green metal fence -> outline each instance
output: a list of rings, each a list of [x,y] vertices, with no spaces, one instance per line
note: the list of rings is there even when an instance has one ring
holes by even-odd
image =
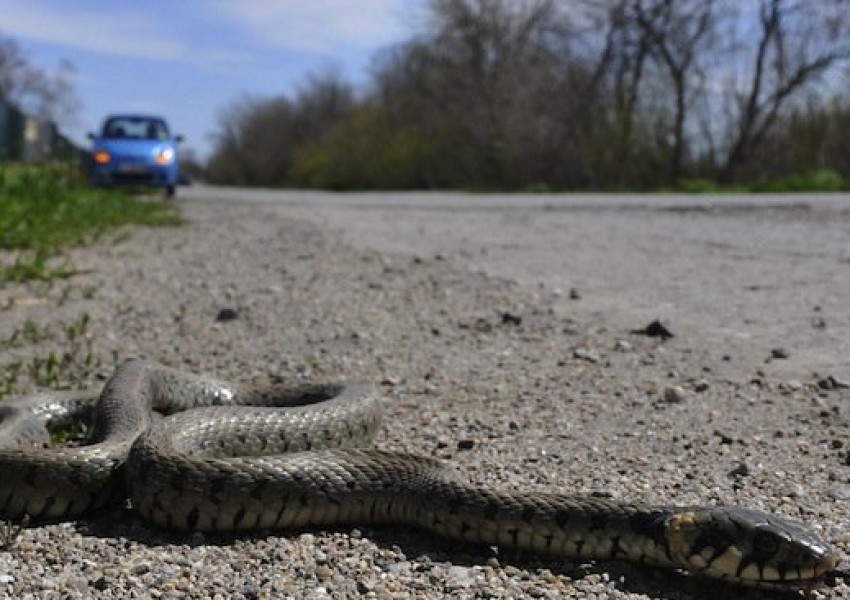
[[[17,107],[8,102],[0,101],[0,161],[19,161],[23,160],[24,148],[24,132],[26,117]]]
[[[0,100],[0,162],[27,162],[32,163],[59,162],[68,163],[76,167],[83,168],[88,164],[88,152],[77,145],[59,132],[58,127],[51,121],[27,115],[11,102]]]

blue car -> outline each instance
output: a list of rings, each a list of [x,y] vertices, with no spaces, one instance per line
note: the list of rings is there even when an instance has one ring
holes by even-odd
[[[125,114],[108,116],[105,120],[99,135],[88,134],[93,141],[92,156],[92,183],[97,186],[128,185],[162,188],[168,197],[172,197],[179,180],[178,143],[183,139],[181,135],[172,136],[165,120],[155,116]]]

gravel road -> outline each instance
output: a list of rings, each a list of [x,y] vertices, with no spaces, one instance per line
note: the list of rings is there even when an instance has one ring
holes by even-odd
[[[850,235],[850,195],[595,195],[342,194],[197,188],[187,191],[191,197],[263,202],[281,213],[340,230],[353,245],[380,251],[450,256],[470,269],[507,277],[530,285],[580,293],[583,302],[571,303],[570,310],[580,310],[621,327],[657,317],[693,337],[707,337],[750,367],[766,361],[780,347],[788,357],[765,367],[770,372],[803,378],[814,371],[850,377]]]
[[[647,208],[643,199],[535,196],[527,208],[506,197],[396,196],[273,195],[196,188],[180,202],[191,224],[181,229],[130,229],[70,255],[78,276],[51,284],[13,285],[0,289],[0,366],[22,394],[34,390],[33,376],[51,353],[74,375],[65,384],[97,386],[123,357],[146,356],[169,365],[243,381],[279,377],[286,381],[364,379],[378,383],[387,399],[387,418],[377,446],[449,459],[463,468],[475,482],[511,489],[547,489],[676,504],[736,503],[800,519],[847,553],[850,488],[848,403],[846,279],[850,222],[841,196],[821,201],[814,208],[780,198],[773,208],[759,209],[722,199],[712,204],[681,207],[673,196]],[[552,561],[452,543],[404,529],[363,527],[238,537],[172,534],[148,528],[122,507],[78,520],[27,528],[0,557],[0,593],[12,598],[643,598],[662,599],[769,598],[760,591],[740,591],[668,572],[620,564]],[[660,316],[675,335],[666,341],[633,332]],[[846,598],[850,589],[840,578],[816,593],[819,598]]]

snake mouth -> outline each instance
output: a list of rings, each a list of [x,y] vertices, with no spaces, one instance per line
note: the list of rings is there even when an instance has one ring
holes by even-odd
[[[790,592],[802,592],[803,596],[807,596],[815,590],[825,586],[834,584],[836,578],[846,578],[850,575],[850,571],[837,569],[840,560],[837,554],[830,554],[824,558],[816,565],[807,569],[798,571],[798,577],[772,580],[768,579],[741,580],[740,583],[746,586],[762,589],[775,590]]]

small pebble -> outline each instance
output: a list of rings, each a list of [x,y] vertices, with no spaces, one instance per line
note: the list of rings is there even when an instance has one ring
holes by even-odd
[[[665,386],[663,393],[663,398],[665,402],[673,404],[674,403],[680,403],[686,400],[687,394],[683,387],[676,385]]]
[[[457,450],[472,450],[476,442],[472,439],[466,439],[458,441],[457,446]]]
[[[221,308],[216,317],[216,322],[225,322],[232,321],[238,318],[238,313],[235,309],[231,308]]]

